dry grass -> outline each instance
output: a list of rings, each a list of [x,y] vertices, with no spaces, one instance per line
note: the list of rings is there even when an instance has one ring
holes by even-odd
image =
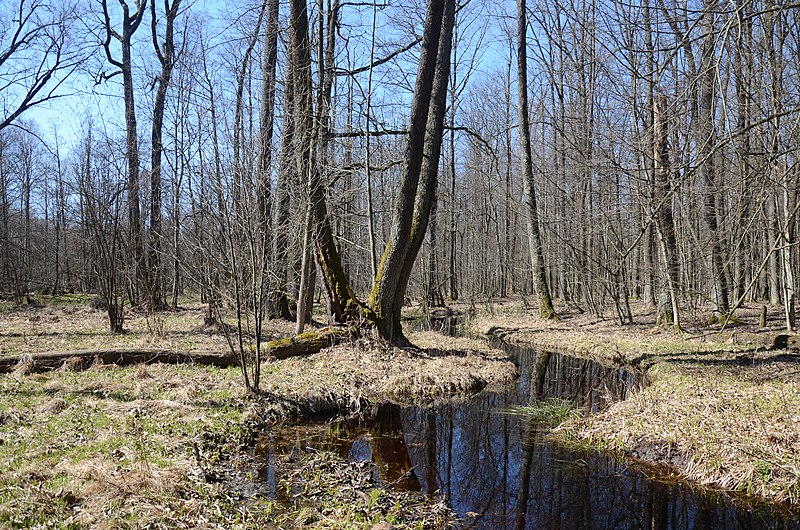
[[[621,326],[614,320],[567,313],[558,321],[543,321],[518,304],[508,303],[480,314],[471,324],[473,331],[500,331],[506,340],[592,358],[611,364],[635,364],[646,369],[652,385],[597,415],[567,423],[562,429],[565,434],[593,445],[652,462],[670,465],[683,477],[700,483],[762,496],[773,500],[800,503],[800,355],[783,350],[765,350],[762,346],[737,339],[756,333],[779,333],[782,324],[780,308],[770,308],[768,330],[758,330],[758,307],[736,313],[743,323],[722,333],[702,320],[703,310],[689,319],[682,334],[655,327],[653,313],[643,312],[637,315],[633,325]]]
[[[506,341],[523,344],[533,344],[541,348],[587,356],[598,360],[620,364],[633,362],[651,364],[663,355],[743,352],[752,351],[761,347],[747,338],[777,333],[781,328],[779,308],[771,308],[767,329],[757,328],[759,308],[742,309],[737,315],[745,324],[729,327],[723,331],[717,326],[707,326],[702,318],[705,312],[696,312],[693,318],[687,318],[681,334],[669,328],[655,326],[655,316],[652,310],[642,309],[634,315],[634,324],[620,325],[616,318],[603,318],[585,313],[577,313],[564,307],[559,308],[560,320],[553,321],[540,319],[536,310],[524,308],[520,302],[506,301],[502,305],[480,310],[475,318],[470,320],[469,327],[473,333],[484,334],[491,332],[500,336]]]
[[[263,395],[256,399],[246,398],[238,370],[196,366],[158,365],[123,367],[100,365],[81,372],[62,370],[32,375],[22,368],[13,374],[0,375],[0,527],[127,528],[291,528],[307,514],[307,505],[288,506],[269,500],[242,501],[224,485],[206,480],[236,463],[236,457],[266,423],[292,415],[358,411],[360,407],[386,400],[432,402],[470,394],[487,386],[513,381],[515,368],[502,352],[488,348],[481,341],[451,340],[427,333],[410,337],[424,349],[400,349],[366,338],[352,344],[340,345],[313,356],[263,364]],[[131,332],[118,337],[102,331],[102,313],[78,308],[64,317],[62,308],[34,310],[59,317],[48,320],[11,312],[0,317],[13,327],[0,333],[3,347],[12,352],[92,347],[86,337],[103,345],[129,345],[109,341],[154,341],[160,347],[180,347],[175,341],[183,341],[183,349],[209,349],[223,339],[210,335],[197,338],[202,310],[167,314],[159,337],[146,330],[146,322],[130,321]],[[433,506],[419,498],[395,496],[372,486],[364,493],[371,501],[356,509],[347,491],[326,492],[323,503],[316,505],[318,526],[365,528],[364,514],[398,521],[407,507],[422,515]],[[405,516],[405,528],[427,528],[429,516]],[[29,334],[19,335],[17,330],[28,325]],[[272,333],[287,332],[277,325]],[[393,511],[380,511],[391,504]]]
[[[601,414],[574,423],[567,428],[577,438],[642,459],[672,464],[682,476],[692,481],[793,503],[800,503],[800,389],[796,384],[774,381],[758,383],[728,376],[700,377],[680,371],[673,371],[661,375],[650,387],[611,407]]]
[[[209,368],[154,365],[142,368],[95,368],[79,373],[61,371],[25,376],[6,375],[0,379],[0,528],[52,527],[75,528],[138,528],[149,525],[161,528],[228,528],[241,517],[221,486],[206,483],[192,450],[195,443],[204,449],[204,458],[215,458],[216,451],[238,449],[244,406],[237,371]],[[193,399],[186,399],[186,389],[195,389]],[[228,440],[223,444],[211,443],[219,439]]]
[[[149,314],[145,312],[126,311],[125,334],[114,334],[109,331],[106,312],[93,309],[87,304],[82,305],[33,307],[21,306],[0,311],[0,356],[7,356],[41,352],[118,347],[141,348],[150,348],[154,347],[188,352],[201,351],[228,351],[228,345],[220,329],[204,327],[204,309],[201,304],[187,304],[180,310]],[[292,323],[279,320],[267,322],[264,335],[268,340],[293,334]]]
[[[306,414],[355,413],[367,404],[384,401],[426,403],[464,398],[490,385],[500,385],[512,382],[516,374],[516,368],[504,352],[489,348],[481,341],[466,339],[455,340],[429,333],[411,334],[410,339],[422,349],[403,349],[390,346],[382,341],[365,338],[349,344],[341,344],[309,357],[297,357],[271,363],[266,369],[268,373],[265,377],[263,389],[267,396],[281,397],[270,404]]]

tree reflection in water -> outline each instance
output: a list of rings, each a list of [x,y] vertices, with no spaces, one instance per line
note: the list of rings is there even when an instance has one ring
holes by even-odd
[[[514,350],[520,365],[520,376],[515,387],[506,393],[483,393],[465,403],[425,409],[384,404],[371,420],[339,424],[324,429],[302,443],[332,449],[353,460],[372,460],[381,479],[403,489],[417,489],[445,496],[452,507],[476,528],[495,529],[671,529],[800,528],[799,519],[766,506],[747,505],[722,494],[701,493],[680,484],[667,484],[648,479],[643,472],[599,453],[574,451],[547,441],[545,430],[518,417],[498,412],[512,406],[552,397],[568,399],[593,412],[620,398],[639,381],[635,374],[558,354],[541,354],[525,349]]]

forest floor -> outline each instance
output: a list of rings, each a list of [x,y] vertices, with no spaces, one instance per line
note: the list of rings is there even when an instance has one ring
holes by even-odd
[[[785,332],[782,307],[768,307],[767,327],[759,327],[760,305],[737,311],[738,323],[721,330],[720,325],[707,325],[708,309],[684,311],[683,333],[655,326],[655,312],[644,309],[635,314],[633,324],[621,325],[616,318],[602,318],[561,307],[558,321],[543,321],[536,311],[516,302],[503,301],[477,308],[468,326],[472,333],[497,335],[508,341],[595,359],[607,364],[632,367],[644,372],[650,384],[624,401],[613,404],[604,412],[562,425],[561,433],[579,442],[657,464],[667,464],[678,476],[709,486],[737,491],[800,505],[800,352],[791,348],[797,339]]]
[[[463,399],[484,388],[511,383],[517,373],[509,357],[479,340],[422,332],[409,335],[419,349],[396,349],[368,336],[312,355],[265,363],[260,398],[246,397],[239,370],[190,365],[94,366],[85,371],[59,370],[36,374],[20,370],[0,376],[0,527],[127,528],[150,526],[170,528],[383,528],[437,527],[455,519],[446,506],[422,495],[394,490],[371,478],[373,474],[329,453],[294,452],[282,458],[277,489],[286,493],[275,499],[252,494],[252,449],[258,436],[284,418],[366,413],[382,402],[423,403]],[[758,328],[759,306],[737,312],[740,323],[723,330],[706,324],[704,310],[686,311],[683,334],[657,327],[652,311],[639,311],[630,325],[561,307],[559,321],[544,321],[517,300],[454,307],[469,315],[466,326],[472,335],[493,335],[539,348],[565,352],[643,371],[650,385],[599,414],[563,424],[558,431],[570,441],[606,449],[654,463],[667,464],[679,476],[697,482],[797,504],[800,500],[800,354],[778,346],[795,344],[783,331],[781,308],[768,308],[767,327]],[[203,306],[189,303],[181,310],[152,314],[130,312],[124,335],[109,333],[104,312],[91,308],[87,297],[66,295],[23,306],[0,303],[0,357],[58,351],[116,347],[226,352],[228,345],[220,329],[203,325]],[[293,324],[271,321],[265,333],[270,339],[292,335]]]
[[[435,333],[423,332],[409,336],[418,349],[399,349],[367,336],[314,355],[264,363],[260,396],[246,396],[238,368],[157,364],[122,367],[100,364],[79,372],[67,368],[31,374],[24,362],[12,373],[0,375],[0,527],[5,528],[388,528],[441,528],[456,520],[447,506],[421,493],[399,492],[379,482],[372,471],[325,452],[294,451],[278,459],[276,498],[253,494],[256,471],[252,451],[258,437],[284,418],[367,413],[383,401],[424,403],[465,398],[488,386],[512,384],[517,370],[504,352],[487,347],[485,341],[443,338]],[[171,348],[189,351],[225,351],[227,344],[220,332],[203,326],[203,308],[197,303],[182,310],[155,315],[131,314],[122,336],[107,332],[104,313],[90,308],[84,298],[68,297],[34,306],[0,307],[0,356],[112,347]],[[271,338],[291,334],[291,325],[273,321],[266,332]]]

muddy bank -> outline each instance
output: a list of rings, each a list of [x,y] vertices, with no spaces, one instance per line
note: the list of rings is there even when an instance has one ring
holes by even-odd
[[[442,499],[437,500],[420,491],[405,491],[386,485],[372,473],[368,462],[351,462],[328,450],[300,455],[293,455],[281,464],[284,472],[278,484],[279,498],[285,505],[295,507],[283,513],[277,513],[275,519],[289,528],[339,528],[346,526],[380,530],[396,530],[422,528],[439,529],[460,527],[458,518]]]

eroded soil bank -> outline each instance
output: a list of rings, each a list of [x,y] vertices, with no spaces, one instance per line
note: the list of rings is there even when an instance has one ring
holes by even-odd
[[[797,351],[780,347],[781,325],[780,308],[770,308],[767,328],[758,327],[758,307],[737,314],[742,323],[720,332],[719,328],[705,325],[700,317],[687,323],[683,334],[653,326],[654,316],[646,311],[636,316],[634,324],[622,326],[615,321],[574,313],[562,308],[560,320],[549,322],[536,318],[535,312],[513,302],[484,307],[470,323],[471,332],[495,334],[510,342],[592,358],[608,364],[632,366],[646,371],[650,386],[598,414],[562,425],[561,433],[583,443],[659,464],[669,465],[680,477],[703,484],[765,497],[771,500],[800,505],[800,356]]]

